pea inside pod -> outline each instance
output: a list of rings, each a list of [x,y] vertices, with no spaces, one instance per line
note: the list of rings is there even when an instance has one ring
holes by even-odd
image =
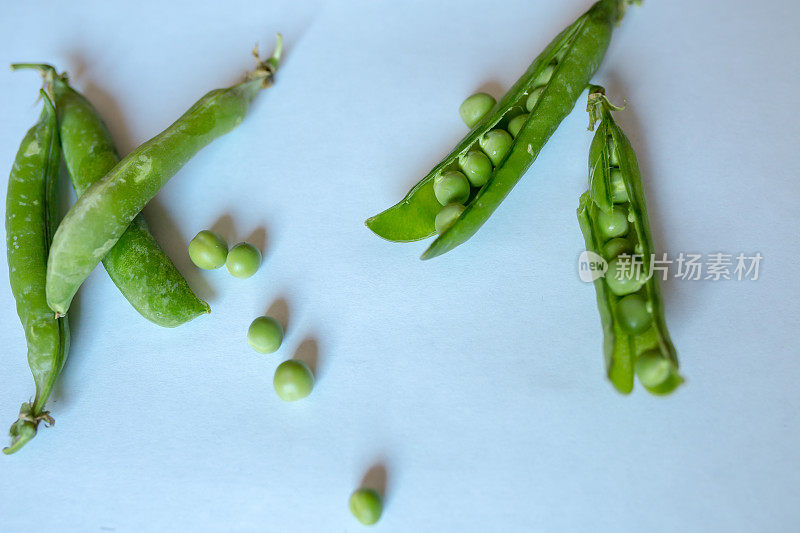
[[[496,103],[495,98],[486,93],[476,93],[467,98],[461,105],[459,109],[459,114],[466,125],[470,128],[474,127],[482,119],[489,113]]]

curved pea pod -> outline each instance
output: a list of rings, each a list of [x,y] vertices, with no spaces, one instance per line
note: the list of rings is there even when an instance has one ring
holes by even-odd
[[[22,404],[19,417],[10,428],[11,444],[2,451],[8,454],[16,452],[35,436],[39,422],[52,424],[53,420],[45,409],[48,398],[65,362],[69,346],[69,329],[66,317],[55,318],[47,304],[45,291],[47,254],[51,238],[58,223],[57,189],[60,154],[56,113],[49,97],[43,92],[44,107],[39,121],[25,135],[16,156],[9,178],[6,202],[6,218],[5,223],[10,285],[16,302],[17,312],[25,332],[28,350],[28,362],[35,382],[36,392],[33,400]]]
[[[639,258],[644,281],[632,294],[633,300],[626,294],[620,294],[616,284],[609,284],[608,273],[594,281],[604,335],[604,352],[608,377],[617,390],[627,394],[633,389],[634,375],[638,374],[641,382],[649,392],[659,395],[669,394],[684,381],[678,372],[678,358],[666,326],[658,275],[650,275],[654,249],[638,162],[631,143],[613,119],[611,111],[620,109],[609,104],[602,88],[594,86],[590,88],[589,111],[592,116],[592,127],[596,121],[600,121],[591,146],[589,162],[590,189],[581,196],[577,213],[587,250],[603,256],[605,244],[611,240],[600,223],[602,213],[622,209],[626,211],[630,227],[625,238],[631,242],[636,253],[630,260],[632,266],[635,258]],[[622,180],[625,193],[623,201],[618,195],[616,202],[611,192],[612,174]],[[641,364],[652,360],[661,361],[664,372],[657,377]]]
[[[47,296],[50,307],[58,314],[65,313],[79,287],[98,263],[111,251],[134,219],[160,189],[190,158],[216,138],[232,130],[242,122],[255,95],[262,89],[270,85],[278,68],[282,46],[279,34],[275,52],[267,61],[259,61],[258,67],[248,75],[245,81],[229,88],[214,90],[206,94],[175,122],[160,134],[143,144],[119,162],[102,178],[92,184],[70,209],[56,232],[49,256],[47,278]],[[112,263],[119,260],[114,253],[111,258]]]
[[[513,118],[527,111],[529,115],[514,139],[510,149],[495,165],[488,181],[482,188],[473,191],[462,214],[456,222],[434,240],[421,259],[429,259],[445,253],[468,240],[488,219],[532,164],[547,141],[570,111],[601,63],[610,40],[614,25],[621,17],[625,4],[624,0],[601,0],[555,38],[533,62],[524,74],[487,115],[477,123],[470,132],[432,171],[416,184],[401,202],[366,221],[367,226],[378,235],[390,241],[406,242],[424,239],[435,234],[434,219],[441,207],[433,193],[433,178],[444,172],[458,169],[459,159],[472,149],[479,149],[480,140],[493,129],[505,129]]]

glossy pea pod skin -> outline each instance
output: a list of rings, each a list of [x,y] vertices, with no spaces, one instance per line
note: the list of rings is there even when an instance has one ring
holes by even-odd
[[[55,235],[49,256],[47,276],[47,297],[50,307],[58,314],[65,314],[78,289],[94,268],[114,246],[134,219],[167,181],[194,155],[213,140],[232,130],[242,122],[253,99],[260,90],[270,85],[278,65],[282,46],[279,35],[275,54],[247,76],[246,81],[228,88],[210,91],[194,104],[186,113],[160,134],[143,144],[123,159],[102,178],[89,187],[68,212]]]
[[[25,332],[28,350],[28,362],[34,378],[36,392],[33,400],[22,404],[19,417],[10,428],[11,444],[2,450],[6,454],[14,453],[34,437],[39,423],[52,424],[53,420],[45,409],[46,403],[65,362],[69,347],[69,329],[66,317],[55,318],[47,304],[45,291],[47,254],[51,239],[58,223],[57,189],[60,151],[56,113],[48,96],[43,92],[44,107],[40,120],[27,133],[21,144],[9,177],[6,204],[6,218],[5,222],[10,284],[16,302],[17,312]]]
[[[603,257],[608,261],[612,259],[605,245],[611,241],[598,222],[607,213],[622,210],[627,213],[630,228],[624,237],[632,244],[637,258],[641,258],[641,269],[645,275],[649,274],[654,247],[638,163],[632,144],[611,116],[612,107],[606,99],[602,88],[592,86],[589,103],[590,113],[594,113],[592,125],[598,117],[600,121],[590,149],[589,166],[589,190],[581,196],[577,215],[586,244],[586,249]],[[643,384],[648,391],[657,395],[666,395],[675,390],[684,380],[678,373],[677,355],[666,326],[658,274],[654,274],[634,294],[634,303],[644,302],[646,322],[632,331],[630,326],[623,322],[625,313],[630,311],[630,295],[616,295],[603,276],[594,281],[604,336],[604,352],[608,377],[618,392],[629,393],[633,389],[636,364],[639,357],[657,355],[670,363],[669,375],[663,382],[653,386]],[[612,174],[621,175],[625,190],[625,198],[613,199]]]
[[[133,220],[116,243],[101,260],[110,277],[123,295],[142,316],[159,326],[176,327],[210,311],[209,305],[195,295],[184,278],[150,232],[143,215],[139,214]],[[70,87],[65,78],[61,76],[55,78],[53,86],[58,117],[63,156],[76,193],[80,197],[96,181],[104,177],[119,161],[117,150],[104,123],[95,109],[87,99]]]
[[[621,17],[625,4],[624,0],[601,0],[554,39],[534,61],[523,75],[486,116],[478,122],[467,136],[430,173],[417,183],[401,202],[366,221],[367,226],[378,235],[390,241],[407,242],[423,239],[435,234],[434,220],[441,207],[433,192],[433,181],[436,176],[449,170],[458,170],[459,158],[479,146],[479,141],[494,128],[507,128],[510,121],[526,112],[528,116],[515,138],[509,152],[497,162],[487,183],[471,195],[462,214],[456,222],[436,238],[421,258],[429,259],[445,253],[468,240],[488,219],[532,164],[547,141],[571,110],[600,64],[610,41],[614,25]],[[530,109],[526,109],[526,102],[534,90],[540,95]]]

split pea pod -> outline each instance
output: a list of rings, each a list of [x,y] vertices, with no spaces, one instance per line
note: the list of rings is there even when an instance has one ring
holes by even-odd
[[[58,223],[57,189],[60,153],[56,112],[49,97],[41,91],[44,107],[40,119],[25,135],[18,151],[10,174],[7,191],[5,228],[10,282],[19,317],[26,335],[29,365],[34,378],[36,392],[33,400],[22,404],[18,420],[10,428],[11,444],[2,451],[8,454],[16,452],[35,436],[39,422],[49,425],[54,422],[45,408],[48,398],[66,360],[69,344],[69,330],[66,316],[56,319],[47,304],[45,290],[47,256],[51,238]]]
[[[214,90],[206,94],[175,122],[160,134],[143,144],[123,159],[104,176],[89,187],[68,212],[55,234],[49,257],[47,276],[47,299],[51,309],[59,315],[66,313],[77,290],[97,264],[104,258],[119,240],[134,219],[160,189],[190,158],[216,138],[232,130],[242,122],[252,100],[260,90],[270,85],[278,68],[283,43],[279,34],[274,55],[265,61],[259,61],[257,68],[249,73],[245,81],[229,88]]]
[[[367,226],[376,234],[390,241],[406,242],[424,239],[437,233],[435,221],[442,206],[434,192],[436,178],[446,172],[463,170],[469,175],[471,169],[470,152],[486,152],[492,164],[491,174],[482,186],[471,191],[458,217],[449,221],[421,258],[429,259],[445,253],[468,240],[484,224],[521,178],[564,118],[568,115],[600,64],[608,46],[614,26],[623,15],[627,0],[601,0],[555,38],[533,62],[524,74],[496,105],[477,122],[470,132],[432,171],[416,184],[401,202],[366,221]],[[512,141],[509,129],[516,133]],[[454,213],[458,211],[455,207],[447,207]]]
[[[208,305],[194,294],[186,281],[150,232],[142,214],[136,217],[102,261],[107,273],[123,295],[141,315],[155,324],[165,327],[175,327],[211,311]],[[50,92],[54,97],[63,157],[76,193],[79,198],[92,184],[104,176],[121,160],[108,130],[97,111],[87,99],[71,87],[65,74],[58,75],[52,66],[44,64],[14,64],[11,69],[33,68],[42,72]]]
[[[591,86],[588,110],[591,116],[591,129],[600,120],[590,149],[589,166],[589,190],[581,196],[577,214],[587,250],[602,257],[609,264],[605,275],[594,281],[604,335],[604,352],[608,377],[617,390],[628,394],[633,388],[635,374],[649,392],[659,395],[669,394],[684,381],[678,373],[677,355],[666,327],[662,298],[657,275],[652,275],[653,243],[637,158],[629,140],[613,119],[611,112],[619,109],[610,104],[602,87]]]

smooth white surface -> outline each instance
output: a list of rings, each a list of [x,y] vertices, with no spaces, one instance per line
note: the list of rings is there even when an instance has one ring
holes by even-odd
[[[199,293],[210,301],[214,314],[172,331],[147,324],[122,298],[101,269],[83,286],[72,317],[74,341],[66,369],[49,407],[57,421],[14,457],[0,457],[0,514],[3,531],[363,531],[348,512],[348,497],[371,467],[384,468],[388,477],[385,515],[374,531],[790,531],[800,519],[800,381],[798,251],[800,244],[797,86],[798,3],[790,1],[649,1],[631,12],[616,33],[597,80],[630,110],[617,116],[639,153],[658,249],[691,252],[763,253],[761,280],[665,283],[667,322],[688,381],[673,397],[619,396],[604,379],[600,328],[593,289],[578,280],[575,261],[583,246],[574,211],[585,187],[588,144],[584,96],[506,202],[469,243],[430,263],[417,260],[427,244],[390,244],[365,229],[362,220],[397,201],[465,133],[457,112],[462,99],[480,88],[500,97],[551,38],[589,6],[588,0],[515,2],[489,9],[487,2],[96,2],[8,2],[0,10],[0,62],[48,61],[67,71],[103,114],[123,153],[165,128],[207,90],[231,84],[251,65],[250,48],[257,39],[266,52],[276,31],[285,34],[287,55],[276,85],[259,96],[244,124],[197,155],[145,210],[157,236]],[[23,339],[8,286],[5,256],[0,253],[0,423],[9,425],[32,392]],[[184,252],[193,233],[213,225],[232,243],[266,233],[265,264],[255,277],[242,282],[221,271],[198,272]],[[36,74],[0,72],[0,169],[10,169],[20,138],[38,115]],[[317,387],[307,400],[285,405],[270,386],[277,363],[297,354],[316,359]],[[286,343],[275,355],[258,355],[246,344],[247,325],[277,302],[284,301],[289,315]]]

